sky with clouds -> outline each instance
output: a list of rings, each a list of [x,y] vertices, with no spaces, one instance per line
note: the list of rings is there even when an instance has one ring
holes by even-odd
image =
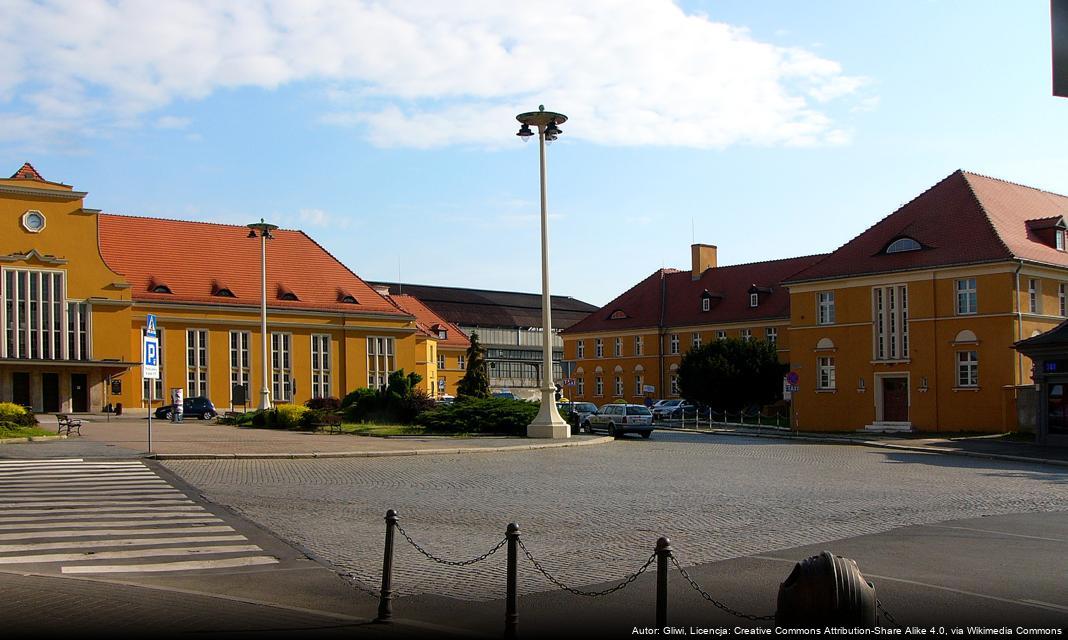
[[[516,139],[515,114],[543,105],[569,115],[563,135],[548,151],[553,292],[601,305],[662,265],[687,268],[691,241],[717,244],[724,264],[830,251],[958,167],[1068,193],[1061,141],[1065,139],[1066,103],[1050,96],[1048,1],[905,0],[893,3],[684,0],[610,0],[517,2],[379,0],[215,1],[0,0],[0,158],[12,171],[28,160],[46,177],[91,192],[86,204],[109,212],[244,224],[261,218],[306,231],[366,279],[527,291],[540,291],[537,146]]]

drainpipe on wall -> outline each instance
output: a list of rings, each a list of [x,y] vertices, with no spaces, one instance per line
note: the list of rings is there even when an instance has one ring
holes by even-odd
[[[1016,339],[1014,342],[1022,339],[1022,310],[1020,300],[1020,275],[1023,265],[1022,260],[1018,265],[1014,273],[1015,287],[1014,305],[1016,309],[1017,324]],[[1022,382],[1023,369],[1022,364],[1023,355],[1017,350],[1017,382]],[[1015,389],[1016,384],[1012,385]]]
[[[934,354],[934,381],[930,388],[934,390],[935,406],[935,431],[940,431],[939,397],[940,396],[938,355],[939,351],[937,345],[938,341],[937,324],[939,316],[938,309],[938,300],[936,288],[937,285],[934,271],[931,275],[932,297],[934,304],[934,310],[933,329],[935,345]]]

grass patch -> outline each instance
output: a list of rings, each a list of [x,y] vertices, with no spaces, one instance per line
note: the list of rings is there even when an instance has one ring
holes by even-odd
[[[36,427],[27,427],[19,426],[8,423],[0,425],[0,439],[56,435],[54,432]]]
[[[367,423],[344,423],[342,426],[342,432],[358,435],[383,437],[386,436],[402,436],[423,435],[427,433],[425,427],[416,426]]]

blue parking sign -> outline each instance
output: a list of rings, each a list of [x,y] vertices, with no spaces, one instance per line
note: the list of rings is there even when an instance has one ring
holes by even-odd
[[[145,335],[143,345],[143,356],[142,360],[143,378],[148,379],[159,379],[159,351],[158,338],[155,336]]]

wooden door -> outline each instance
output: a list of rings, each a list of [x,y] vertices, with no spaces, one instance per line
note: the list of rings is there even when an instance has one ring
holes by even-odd
[[[89,392],[87,378],[87,374],[71,374],[71,388],[72,412],[88,412],[89,408]]]
[[[908,422],[908,378],[883,378],[883,415],[882,420],[886,422]]]

